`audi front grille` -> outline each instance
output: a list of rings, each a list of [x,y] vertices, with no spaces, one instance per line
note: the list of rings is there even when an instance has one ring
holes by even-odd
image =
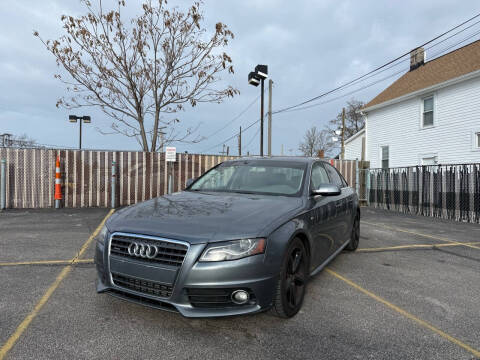
[[[173,286],[150,281],[131,277],[120,274],[115,273],[111,273],[112,279],[116,285],[145,294],[151,295],[159,297],[167,298],[171,296],[173,290]]]
[[[111,241],[110,254],[113,255],[122,257],[133,258],[143,262],[150,262],[181,267],[182,264],[188,249],[187,245],[180,243],[163,240],[158,240],[144,237],[140,237],[121,234],[113,234]],[[156,248],[155,256],[149,256],[154,254],[154,252],[144,250],[143,257],[141,251],[134,252],[136,243],[146,247],[149,245]]]

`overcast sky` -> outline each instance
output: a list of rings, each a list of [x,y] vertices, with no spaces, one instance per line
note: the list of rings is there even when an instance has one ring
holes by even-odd
[[[391,0],[366,1],[310,0],[283,1],[265,0],[248,0],[236,1],[206,0],[203,8],[206,18],[206,27],[212,29],[217,21],[225,22],[236,35],[227,52],[233,57],[235,74],[223,76],[226,81],[240,90],[241,94],[220,104],[204,104],[179,114],[182,127],[200,125],[199,135],[208,136],[233,118],[259,95],[260,89],[247,85],[247,74],[258,64],[268,64],[270,77],[274,80],[273,101],[274,110],[297,103],[331,89],[400,55],[480,12],[478,1],[437,0],[433,1]],[[0,133],[26,134],[39,143],[75,147],[78,142],[78,129],[66,119],[71,111],[56,108],[55,103],[65,92],[65,87],[52,76],[57,72],[54,58],[32,34],[34,29],[39,31],[44,38],[57,38],[61,33],[60,15],[65,14],[79,15],[83,10],[76,0],[49,1],[21,0],[0,2]],[[323,99],[331,102],[306,110],[275,115],[273,119],[273,154],[280,154],[282,143],[287,154],[298,152],[298,145],[306,129],[314,125],[321,128],[340,111],[346,100],[354,97],[359,100],[368,101],[392,82],[395,76],[355,93],[336,100],[334,99],[408,67],[408,58],[404,63],[364,82]],[[108,129],[111,120],[97,110],[75,110],[78,115],[88,114],[92,116],[92,124],[84,126],[84,148],[107,149],[139,149],[138,144],[133,140],[116,135],[103,136],[95,128]],[[221,146],[213,147],[259,117],[259,101],[225,130],[198,144],[177,144],[177,151],[219,153]],[[243,134],[243,152],[259,153],[258,125]],[[474,33],[480,29],[479,24],[427,52],[427,58]],[[235,138],[228,142],[232,154],[237,154],[237,142]],[[169,6],[189,4],[185,1],[170,0]],[[135,13],[138,4],[133,5],[127,9],[130,14]],[[461,45],[478,39],[478,34]]]

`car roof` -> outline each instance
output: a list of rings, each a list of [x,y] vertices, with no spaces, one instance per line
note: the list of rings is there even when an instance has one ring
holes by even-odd
[[[327,161],[324,159],[316,158],[312,157],[280,156],[250,156],[248,157],[241,157],[233,159],[226,161],[227,162],[243,161],[248,160],[253,161],[251,160],[260,161],[276,161],[283,162],[287,161],[290,162],[305,163],[309,164],[314,162],[317,161]]]

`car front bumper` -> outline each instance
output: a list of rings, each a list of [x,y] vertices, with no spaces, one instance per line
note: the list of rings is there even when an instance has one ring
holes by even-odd
[[[104,245],[97,242],[95,254],[95,262],[98,276],[97,281],[97,293],[105,292],[117,297],[140,304],[164,310],[177,312],[186,317],[214,317],[238,315],[259,312],[272,307],[273,296],[278,277],[276,266],[269,265],[265,254],[252,256],[238,260],[217,262],[197,262],[207,244],[191,244],[174,280],[170,296],[159,296],[136,290],[120,285],[113,280],[111,270],[112,261],[121,261],[122,274],[141,284],[144,279],[138,274],[148,274],[162,271],[162,267],[157,267],[132,257],[120,258],[109,254],[109,238]],[[250,292],[250,300],[247,304],[239,305],[232,303],[225,304],[221,303],[197,304],[194,300],[199,298],[191,294],[219,293],[228,294],[238,289],[242,289]]]

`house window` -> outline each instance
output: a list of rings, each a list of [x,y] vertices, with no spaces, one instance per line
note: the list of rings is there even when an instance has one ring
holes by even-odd
[[[389,146],[382,146],[381,149],[381,160],[382,168],[385,169],[389,168]]]
[[[434,120],[434,100],[433,96],[423,99],[423,127],[426,127],[433,126]]]
[[[437,165],[438,163],[437,157],[435,156],[432,156],[428,157],[422,158],[422,165]]]
[[[480,132],[476,133],[476,147],[479,148],[480,148]]]

